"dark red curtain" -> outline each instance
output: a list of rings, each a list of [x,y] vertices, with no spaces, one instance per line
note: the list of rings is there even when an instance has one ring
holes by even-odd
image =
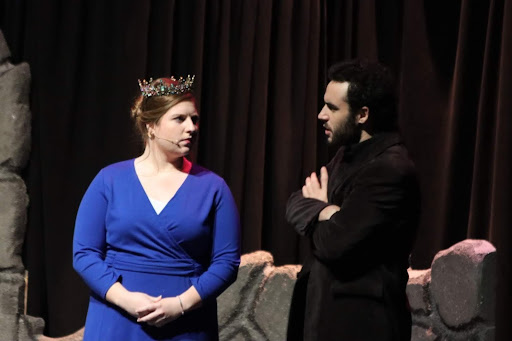
[[[87,303],[87,289],[71,267],[71,243],[74,219],[81,196],[94,175],[106,164],[136,156],[141,147],[129,119],[128,109],[137,92],[137,78],[195,74],[201,114],[200,140],[192,158],[227,179],[241,211],[243,252],[264,249],[273,253],[277,264],[300,262],[307,248],[284,221],[284,207],[289,194],[300,187],[306,175],[327,162],[328,154],[316,118],[322,99],[328,66],[337,60],[359,57],[379,60],[393,67],[399,81],[401,129],[419,172],[423,195],[423,216],[412,260],[414,268],[428,268],[436,252],[466,238],[488,239],[498,248],[497,340],[512,339],[506,307],[512,304],[511,252],[512,154],[512,5],[510,0],[467,1],[248,0],[178,1],[128,1],[0,0],[0,26],[12,52],[12,62],[29,61],[32,72],[33,151],[25,175],[31,200],[24,258],[29,274],[28,314],[45,317],[48,335],[61,336],[82,327]]]

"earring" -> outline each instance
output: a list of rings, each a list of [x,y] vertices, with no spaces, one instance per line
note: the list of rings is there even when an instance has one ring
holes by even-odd
[[[150,131],[148,131],[148,135],[149,139],[153,139],[154,138],[154,134]]]

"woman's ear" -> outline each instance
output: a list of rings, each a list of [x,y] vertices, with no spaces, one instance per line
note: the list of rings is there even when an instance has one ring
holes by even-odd
[[[152,124],[146,124],[146,128],[147,134],[150,139],[153,139],[154,135],[154,131],[153,126]]]

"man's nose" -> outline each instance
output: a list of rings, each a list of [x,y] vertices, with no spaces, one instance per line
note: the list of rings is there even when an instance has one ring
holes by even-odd
[[[326,112],[325,111],[325,106],[324,106],[317,116],[318,119],[324,121],[328,121],[328,117],[329,118]]]

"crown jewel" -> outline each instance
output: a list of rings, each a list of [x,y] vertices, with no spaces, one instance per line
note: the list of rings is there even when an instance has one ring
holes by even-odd
[[[145,98],[156,96],[173,95],[186,93],[191,91],[194,83],[195,75],[189,75],[185,78],[181,77],[177,80],[172,75],[170,80],[177,84],[167,84],[160,79],[156,84],[150,84],[154,81],[151,77],[148,81],[139,79],[138,81],[141,93]]]

